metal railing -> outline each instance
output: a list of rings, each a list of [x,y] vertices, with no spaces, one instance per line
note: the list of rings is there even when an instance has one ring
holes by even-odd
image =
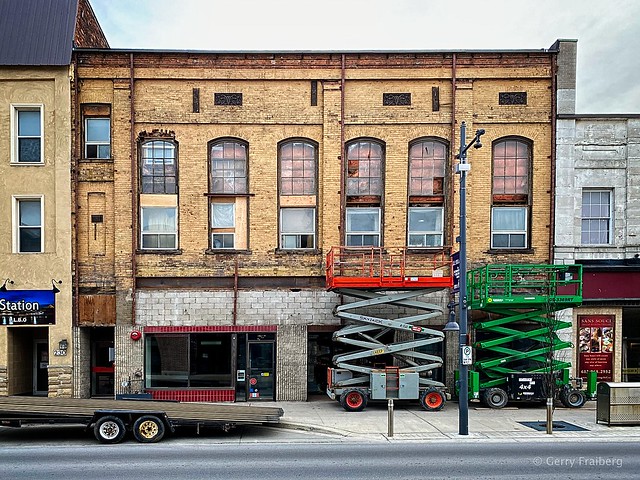
[[[341,247],[334,247],[328,252],[326,262],[326,289],[343,288],[423,288],[428,287],[449,288],[453,285],[452,266],[449,248],[445,248],[435,252],[429,251],[421,251],[417,252],[403,247],[388,249],[377,247]]]

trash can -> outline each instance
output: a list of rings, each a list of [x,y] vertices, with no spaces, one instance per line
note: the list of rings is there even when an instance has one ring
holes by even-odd
[[[640,424],[640,382],[600,382],[597,387],[597,398],[596,423],[607,423],[607,425]]]

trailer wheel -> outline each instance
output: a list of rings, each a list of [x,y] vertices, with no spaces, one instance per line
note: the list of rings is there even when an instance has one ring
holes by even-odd
[[[435,388],[431,387],[421,393],[420,398],[420,403],[423,408],[427,411],[437,411],[441,410],[444,406],[446,399],[443,393],[439,390]]]
[[[367,396],[362,390],[358,389],[350,389],[343,392],[340,398],[340,404],[346,411],[351,412],[357,412],[361,411],[366,407],[367,403]]]
[[[583,406],[586,402],[586,398],[583,392],[579,390],[573,389],[563,389],[560,394],[560,399],[563,405],[568,408],[579,408]]]
[[[503,389],[499,388],[490,388],[484,391],[483,398],[484,402],[488,407],[496,409],[500,409],[506,406],[508,402],[508,398],[507,394]]]
[[[139,418],[134,422],[133,431],[134,438],[139,442],[144,443],[154,443],[159,441],[163,438],[165,431],[164,423],[158,417],[150,415],[146,415]]]
[[[105,444],[115,444],[122,441],[126,433],[124,422],[119,418],[115,416],[103,416],[94,424],[94,434],[97,440]]]

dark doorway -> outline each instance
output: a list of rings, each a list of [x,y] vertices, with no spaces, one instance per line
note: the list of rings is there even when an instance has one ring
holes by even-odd
[[[34,372],[33,395],[42,396],[48,396],[48,371],[49,357],[48,340],[36,340],[34,343]]]
[[[114,362],[115,358],[114,343],[114,329],[110,327],[98,327],[91,329],[91,396],[96,397],[102,396],[111,397],[114,395]]]
[[[275,401],[275,335],[267,333],[238,333],[237,338],[236,401]]]
[[[248,378],[249,398],[252,400],[274,400],[274,383],[275,379],[274,358],[274,347],[275,343],[272,341],[250,341],[248,345]]]

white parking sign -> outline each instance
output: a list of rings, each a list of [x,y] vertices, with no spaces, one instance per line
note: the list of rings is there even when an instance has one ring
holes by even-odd
[[[461,345],[462,357],[462,364],[465,365],[470,365],[473,363],[472,360],[472,348],[471,346],[463,345],[462,347]]]

